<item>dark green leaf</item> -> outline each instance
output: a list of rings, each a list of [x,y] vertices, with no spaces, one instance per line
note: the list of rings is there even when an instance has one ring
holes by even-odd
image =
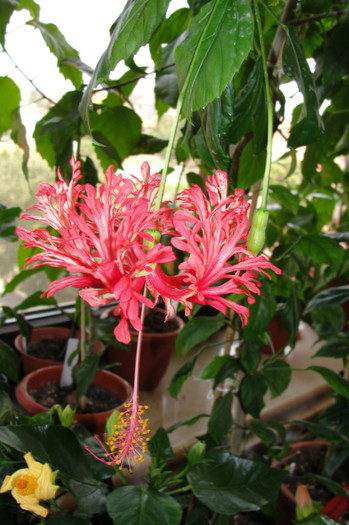
[[[111,36],[110,43],[100,59],[95,69],[94,73],[81,101],[81,114],[86,123],[88,120],[88,109],[93,89],[97,85],[103,81],[108,79],[110,71],[113,71],[120,60],[128,61],[138,50],[142,45],[146,44],[164,19],[169,2],[169,0],[128,0],[122,12],[116,21]]]
[[[208,423],[208,431],[216,443],[221,443],[230,431],[233,424],[232,411],[233,394],[230,390],[228,393],[224,395],[219,397],[214,404],[211,416]]]
[[[289,364],[285,361],[281,359],[268,359],[263,365],[261,372],[266,379],[267,379],[269,388],[271,393],[271,397],[274,398],[282,394],[287,388],[290,382],[291,378],[291,369]]]
[[[165,494],[158,492],[144,489],[140,487],[130,485],[116,489],[107,496],[107,509],[108,513],[115,525],[121,524],[134,525],[179,525],[181,517],[181,507],[174,498]]]
[[[214,390],[219,384],[224,382],[226,378],[235,379],[237,374],[241,371],[241,364],[239,359],[235,357],[230,356],[230,359],[226,361],[217,373],[214,380],[213,386]]]
[[[253,417],[258,418],[262,409],[265,405],[263,398],[267,391],[268,387],[268,383],[266,379],[263,374],[257,372],[252,375],[245,376],[241,384],[240,391],[240,398],[245,412],[251,414]]]
[[[313,357],[326,357],[341,358],[346,359],[349,355],[349,338],[336,338],[329,341],[325,342],[321,348],[316,353]]]
[[[88,387],[90,383],[94,377],[97,371],[100,357],[99,355],[90,355],[85,358],[80,364],[77,368],[75,374],[78,394],[79,398],[86,394]]]
[[[136,145],[132,154],[136,155],[137,154],[154,154],[159,152],[163,150],[167,146],[168,142],[167,140],[163,140],[151,135],[142,134],[140,139],[137,145]]]
[[[345,285],[334,288],[330,288],[323,291],[318,294],[310,300],[306,307],[305,312],[309,312],[326,307],[337,306],[349,300],[349,285]]]
[[[22,122],[21,117],[19,110],[15,110],[12,115],[12,128],[11,137],[14,141],[23,151],[22,170],[24,175],[27,180],[28,178],[28,172],[29,150],[29,145],[26,138],[26,129]]]
[[[277,436],[274,431],[267,427],[265,423],[258,421],[252,421],[250,425],[248,427],[249,431],[253,432],[265,445],[269,447],[277,442]]]
[[[337,373],[328,368],[317,366],[308,367],[308,370],[312,370],[320,374],[325,380],[333,390],[347,399],[349,399],[349,381],[345,379]]]
[[[231,143],[237,143],[243,136],[252,131],[253,125],[252,118],[260,98],[260,94],[262,90],[262,85],[263,73],[261,60],[259,58],[256,62],[244,86],[234,101],[232,125],[231,125],[228,136]]]
[[[347,436],[343,435],[343,433],[336,431],[338,430],[333,429],[328,426],[321,423],[320,424],[308,421],[304,421],[305,426],[312,434],[321,439],[324,439],[334,444],[338,444],[343,445],[343,443],[349,444],[349,440]]]
[[[328,38],[327,45],[324,52],[323,77],[323,83],[327,86],[336,82],[349,74],[349,61],[348,54],[341,52],[349,47],[349,21],[347,17],[344,17],[328,34]]]
[[[152,58],[157,67],[161,67],[162,49],[163,49],[162,44],[166,43],[170,43],[175,40],[184,32],[188,25],[191,17],[190,10],[187,8],[181,8],[172,13],[169,18],[165,19],[155,33],[149,43],[149,47]]]
[[[318,335],[321,340],[325,340],[333,338],[337,336],[339,332],[341,332],[344,326],[345,320],[344,312],[341,306],[333,306],[331,307],[325,307],[311,312],[311,325]]]
[[[241,458],[222,452],[211,455],[213,460],[196,466],[188,473],[188,479],[191,484],[196,497],[213,511],[225,515],[230,515],[243,512],[258,510],[269,502],[276,500],[281,482],[287,477],[287,473],[277,469],[269,467],[263,463]]]
[[[0,5],[0,43],[4,48],[5,42],[5,38],[6,28],[10,18],[14,10],[16,10],[19,4],[18,0],[1,0]]]
[[[10,207],[8,208],[1,204],[0,205],[0,237],[5,239],[11,241],[18,239],[18,238],[15,234],[15,229],[17,225],[17,221],[16,220],[19,216],[22,210],[18,207]]]
[[[199,186],[204,192],[205,190],[205,183],[203,179],[203,177],[196,173],[190,172],[186,174],[187,181],[190,186],[194,185],[195,184]]]
[[[233,114],[233,87],[231,82],[223,92],[220,98],[217,98],[206,107],[201,117],[203,133],[206,144],[214,163],[216,169],[220,169],[228,172],[230,168],[231,160],[229,153],[229,143],[227,137],[227,133],[231,125]]]
[[[197,359],[201,353],[201,349],[188,359],[176,372],[172,378],[168,390],[171,396],[176,399],[181,389],[183,384],[187,378],[191,376],[193,369]]]
[[[103,492],[98,481],[94,477],[84,452],[79,442],[76,438],[72,430],[58,425],[47,426],[39,425],[15,425],[11,426],[0,427],[0,442],[23,453],[31,452],[35,459],[43,463],[48,463],[53,470],[59,470],[61,479],[76,500],[81,510],[88,514],[94,514],[100,510],[103,502]]]
[[[218,315],[212,316],[200,316],[190,319],[177,336],[176,343],[176,351],[179,357],[183,357],[185,355],[196,345],[208,339],[212,335],[222,328],[224,324],[224,315],[220,313]]]
[[[3,105],[0,114],[0,136],[8,130],[12,129],[12,121],[13,115],[18,108],[20,103],[20,91],[17,85],[11,78],[7,77],[0,77],[0,99],[7,102]]]
[[[328,264],[337,269],[340,267],[343,259],[344,251],[340,245],[331,239],[323,235],[317,234],[307,234],[302,237],[299,243],[295,245],[295,251],[301,255],[312,258],[311,259],[315,262],[323,264]]]
[[[248,341],[244,342],[241,349],[241,363],[247,373],[252,374],[257,370],[260,360],[261,354],[260,349],[260,345],[258,341],[253,339]]]
[[[253,153],[253,145],[251,140],[245,147],[240,158],[239,168],[238,175],[238,187],[242,189],[248,189],[259,180],[263,177],[266,155],[264,150],[258,154]]]
[[[283,305],[283,307],[278,310],[277,316],[280,321],[281,327],[287,331],[288,335],[288,344],[292,347],[294,347],[296,343],[300,320],[301,315],[297,284],[293,283],[286,301]]]
[[[167,433],[169,433],[173,432],[178,428],[182,426],[191,426],[195,424],[198,420],[204,417],[209,417],[209,414],[200,414],[200,415],[180,421],[176,423],[167,429]]]
[[[271,284],[266,280],[264,280],[261,295],[256,297],[256,301],[249,307],[250,311],[249,321],[247,325],[244,329],[244,340],[253,339],[264,332],[267,328],[276,311],[276,303]]]
[[[9,318],[13,317],[16,320],[20,333],[29,340],[30,340],[31,337],[32,327],[26,320],[22,314],[18,313],[13,309],[9,307],[3,306],[2,309],[6,317]]]
[[[161,425],[155,433],[151,438],[148,444],[148,449],[153,461],[158,465],[164,463],[166,463],[174,458],[174,453],[171,446],[167,433]]]
[[[304,101],[303,107],[304,111],[301,115],[301,119],[292,127],[288,143],[289,147],[295,148],[315,142],[321,135],[323,130],[323,126],[321,118],[319,114],[319,105],[316,93],[313,76],[310,70],[297,34],[296,28],[289,27],[289,32],[285,43],[283,55],[283,66],[286,74],[291,78],[295,79],[299,88],[303,95]]]
[[[207,364],[201,372],[200,377],[201,379],[205,380],[210,379],[214,379],[224,364],[231,359],[232,359],[232,357],[228,355],[223,355],[225,356],[215,356],[213,360],[208,364]]]
[[[176,40],[165,46],[162,50],[162,56],[161,69],[157,72],[156,79],[155,90],[156,100],[160,101],[172,107],[176,107],[179,92],[178,85],[177,75],[174,63],[175,62],[174,55],[176,47],[183,41],[185,35],[180,35]]]
[[[39,30],[45,42],[51,51],[57,58],[57,64],[61,73],[63,74],[64,78],[69,79],[73,84],[75,88],[81,87],[82,77],[81,73],[76,67],[72,67],[63,60],[70,57],[79,59],[79,53],[71,46],[67,43],[64,36],[57,27],[56,25],[51,23],[47,24],[43,23],[38,20],[32,20],[27,23],[33,26]]]
[[[299,207],[300,201],[299,197],[296,193],[292,193],[289,189],[284,186],[280,185],[271,185],[270,188],[271,193],[271,197],[283,207],[291,211],[295,215],[297,215]]]
[[[253,19],[249,3],[242,0],[237,0],[233,3],[229,0],[210,0],[190,22],[188,30],[188,37],[181,45],[177,47],[175,55],[180,87],[186,82],[188,86],[184,95],[183,112],[186,117],[190,118],[192,112],[206,106],[210,102],[219,97],[251,50],[254,29],[253,24]]]
[[[20,360],[19,356],[11,346],[4,342],[5,341],[0,340],[0,373],[4,374],[10,380],[17,383],[19,379]]]
[[[132,110],[126,107],[118,106],[119,107],[106,108],[99,114],[95,113],[91,114],[91,126],[94,135],[98,132],[107,139],[107,144],[110,144],[116,153],[110,153],[107,148],[95,146],[97,155],[105,170],[110,164],[112,160],[120,167],[122,161],[127,157],[132,154],[141,138],[141,132],[142,122],[139,116]],[[118,125],[114,125],[117,121]]]

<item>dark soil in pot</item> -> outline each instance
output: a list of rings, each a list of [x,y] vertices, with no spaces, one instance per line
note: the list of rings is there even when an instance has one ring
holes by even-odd
[[[231,518],[231,525],[273,525],[274,521],[270,518],[266,516],[262,513],[258,511],[254,512],[250,512],[242,513],[237,514]]]
[[[167,322],[165,322],[166,315],[163,311],[156,309],[148,309],[146,316],[145,316],[143,332],[146,333],[166,333],[174,331],[178,329],[178,324],[174,318],[169,318]],[[131,330],[133,328],[130,326]]]
[[[288,458],[287,465],[292,475],[284,481],[284,485],[289,489],[292,494],[295,494],[298,484],[302,484],[306,486],[313,501],[317,503],[323,508],[329,501],[333,499],[334,494],[328,490],[320,483],[314,479],[300,478],[299,476],[312,473],[314,474],[323,475],[323,469],[326,458],[327,446],[320,447],[309,447],[297,450]],[[349,484],[349,462],[347,459],[334,474],[332,479],[343,486]],[[341,514],[339,523],[346,523],[349,518],[349,508]]]
[[[76,407],[76,403],[73,386],[67,387],[60,387],[58,383],[51,381],[46,384],[35,391],[31,391],[31,395],[37,403],[49,408],[56,404],[60,404],[64,407],[69,404],[72,408],[77,408],[76,412],[82,414],[110,411],[123,403],[123,400],[121,399],[109,390],[100,385],[95,384],[91,384],[87,390],[85,407],[82,409],[79,405]]]
[[[45,359],[59,362],[63,362],[65,354],[67,339],[44,339],[34,342],[29,343],[27,350],[27,353],[30,355],[41,359]]]

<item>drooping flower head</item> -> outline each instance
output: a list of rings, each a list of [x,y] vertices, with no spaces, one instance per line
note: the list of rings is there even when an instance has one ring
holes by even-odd
[[[21,218],[31,220],[39,220],[54,228],[55,233],[51,233],[48,229],[37,229],[33,231],[20,227],[15,231],[25,242],[25,246],[40,248],[41,252],[29,258],[26,264],[32,264],[34,268],[45,264],[55,267],[66,268],[71,275],[51,283],[46,293],[49,298],[59,290],[68,286],[72,286],[80,289],[80,296],[92,306],[97,306],[118,300],[117,313],[122,319],[115,330],[115,335],[118,340],[125,343],[130,341],[128,320],[138,332],[142,328],[139,315],[139,304],[143,302],[150,307],[154,306],[153,302],[142,294],[146,277],[158,263],[173,261],[175,257],[172,248],[155,242],[151,230],[161,234],[168,233],[172,223],[170,219],[171,210],[165,206],[155,209],[154,204],[160,181],[160,174],[151,175],[149,165],[144,163],[141,169],[143,180],[122,178],[121,174],[115,174],[112,167],[107,170],[105,183],[96,188],[89,184],[79,185],[80,175],[80,163],[72,160],[73,176],[68,186],[58,172],[58,180],[54,185],[42,184],[36,196],[38,203],[30,208],[40,211],[42,215],[24,213]]]
[[[46,517],[48,513],[48,509],[38,503],[42,500],[48,500],[54,498],[59,487],[54,484],[54,475],[50,467],[47,463],[43,464],[37,461],[32,457],[31,453],[27,453],[24,457],[28,467],[18,470],[11,476],[7,475],[4,480],[0,489],[0,493],[11,491],[12,495],[23,510],[31,511],[40,516]]]

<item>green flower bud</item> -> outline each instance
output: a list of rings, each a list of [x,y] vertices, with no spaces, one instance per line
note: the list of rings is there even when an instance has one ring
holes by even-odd
[[[248,236],[247,243],[247,247],[254,255],[258,255],[258,254],[262,249],[265,243],[265,234],[268,221],[269,214],[267,210],[263,209],[259,209],[255,211],[253,218],[252,226]]]

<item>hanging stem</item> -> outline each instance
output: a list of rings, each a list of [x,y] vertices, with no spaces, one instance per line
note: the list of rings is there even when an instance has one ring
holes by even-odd
[[[262,59],[262,63],[267,105],[267,147],[266,160],[263,181],[262,198],[261,209],[266,210],[268,190],[270,173],[272,152],[273,121],[273,107],[270,90],[265,49],[264,44],[262,26],[258,4],[258,0],[253,0],[260,47]]]
[[[135,401],[138,398],[140,366],[141,352],[143,332],[143,327],[142,330],[138,332],[136,352],[135,367],[134,374],[133,397]],[[146,307],[144,303],[142,303],[141,308],[141,312],[140,316],[142,327],[144,326],[145,313]],[[146,284],[144,287],[143,295],[146,296],[147,290]]]

